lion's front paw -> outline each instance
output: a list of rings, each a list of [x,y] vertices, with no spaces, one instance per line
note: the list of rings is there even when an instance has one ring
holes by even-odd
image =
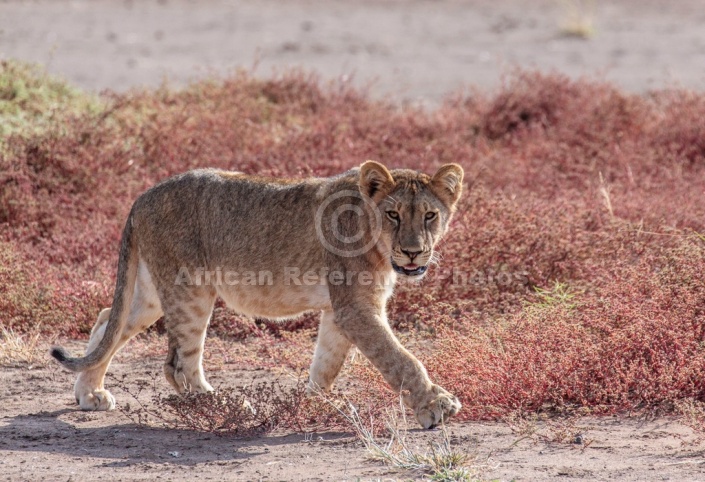
[[[435,428],[439,423],[444,422],[460,411],[462,405],[456,397],[437,385],[434,385],[430,395],[430,399],[415,409],[415,416],[423,428],[428,429]]]
[[[96,389],[89,392],[77,394],[77,402],[82,410],[100,411],[109,410],[113,410],[115,407],[115,398],[110,392],[104,389]]]

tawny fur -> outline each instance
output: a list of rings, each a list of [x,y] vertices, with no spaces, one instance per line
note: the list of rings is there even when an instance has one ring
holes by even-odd
[[[235,310],[246,315],[278,319],[294,317],[311,310],[322,311],[318,339],[310,372],[310,387],[330,390],[351,346],[356,346],[379,370],[394,390],[401,392],[423,427],[432,427],[459,411],[461,406],[456,397],[431,382],[422,364],[399,343],[387,323],[386,303],[397,277],[411,275],[398,267],[418,266],[421,271],[432,261],[435,245],[445,232],[462,190],[463,169],[454,163],[441,167],[434,176],[403,169],[392,170],[370,160],[358,168],[332,178],[300,180],[272,179],[210,169],[192,171],[164,181],[144,193],[134,203],[123,233],[113,305],[99,314],[84,358],[72,358],[61,348],[54,348],[51,354],[67,368],[79,372],[74,393],[81,408],[89,410],[114,409],[115,399],[104,387],[104,377],[113,356],[131,338],[165,315],[169,346],[164,375],[178,392],[212,390],[203,373],[202,360],[206,330],[217,295]],[[234,282],[216,277],[218,273],[269,273],[263,279]],[[318,274],[320,278],[309,283],[295,272]],[[211,279],[195,279],[199,273],[211,273]]]

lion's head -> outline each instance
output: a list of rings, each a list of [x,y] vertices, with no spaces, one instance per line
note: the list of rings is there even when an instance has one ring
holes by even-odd
[[[389,260],[393,269],[398,273],[410,277],[422,277],[426,272],[430,263],[434,261],[434,249],[437,243],[445,233],[462,191],[463,169],[457,164],[445,164],[432,176],[406,169],[389,170],[379,162],[367,161],[360,166],[359,189],[362,194],[373,201],[379,210],[382,218],[382,229],[379,242],[389,254]]]

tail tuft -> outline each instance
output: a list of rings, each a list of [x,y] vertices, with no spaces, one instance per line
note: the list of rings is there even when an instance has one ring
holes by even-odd
[[[50,352],[51,356],[61,363],[63,364],[66,360],[67,361],[70,357],[68,353],[64,348],[60,347],[52,347],[51,351]]]

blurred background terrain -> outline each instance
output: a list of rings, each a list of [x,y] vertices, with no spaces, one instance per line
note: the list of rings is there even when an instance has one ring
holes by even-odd
[[[317,72],[325,79],[353,76],[356,87],[370,86],[372,96],[435,105],[448,93],[471,85],[489,89],[499,84],[502,74],[515,66],[563,72],[574,78],[584,75],[613,82],[633,93],[670,86],[700,89],[705,78],[705,7],[700,0],[654,1],[503,0],[386,1],[270,0],[174,0],[142,1],[124,0],[74,1],[0,1],[0,55],[39,63],[77,86],[99,91],[108,88],[122,91],[134,86],[156,86],[166,79],[177,86],[215,73],[226,75],[241,67],[265,77],[294,66]]]

